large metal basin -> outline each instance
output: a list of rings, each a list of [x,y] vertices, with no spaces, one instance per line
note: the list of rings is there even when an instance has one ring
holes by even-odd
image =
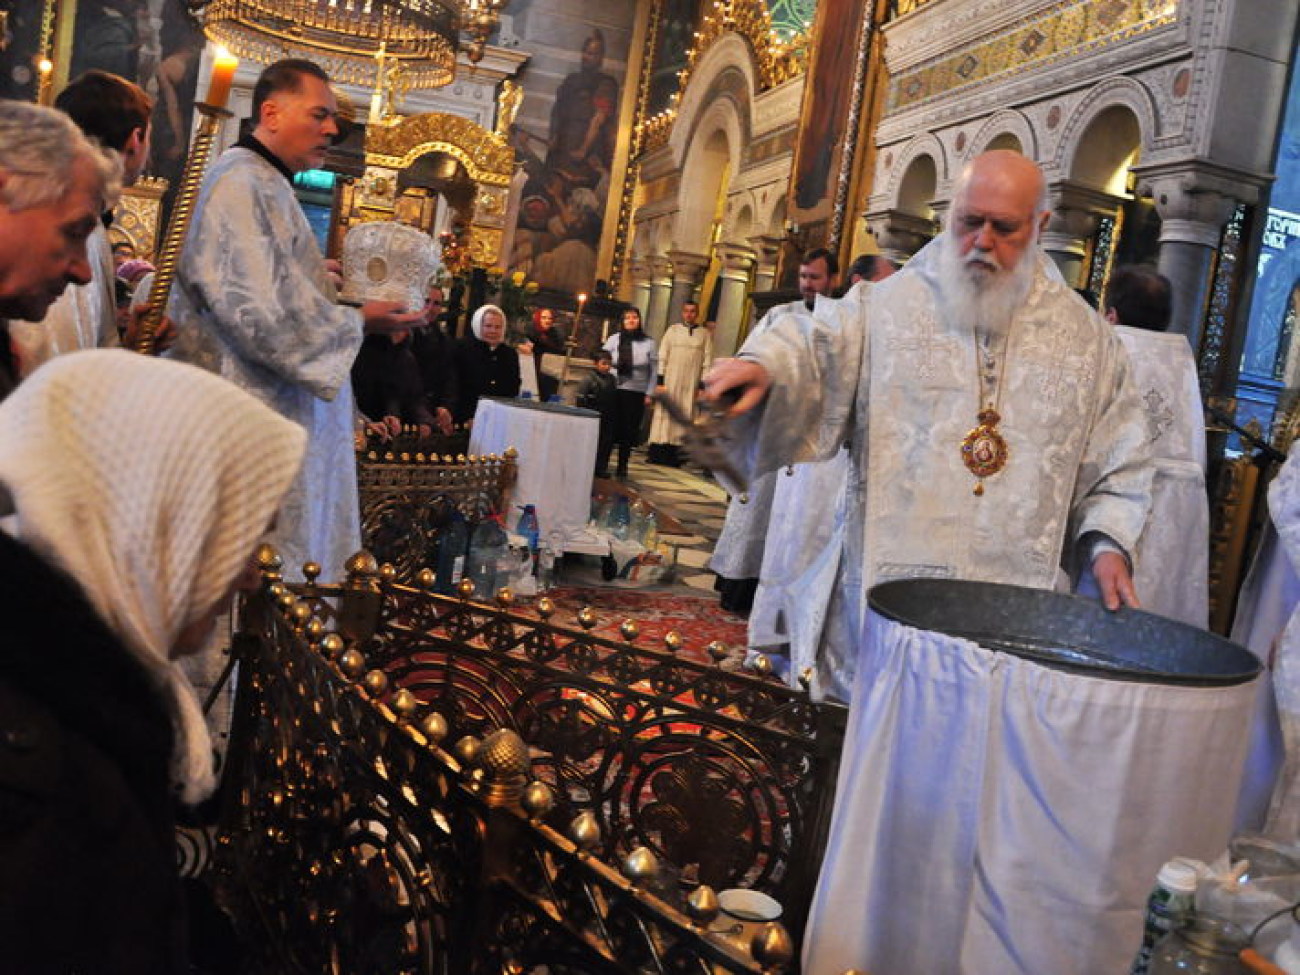
[[[1155,615],[1124,608],[1112,613],[1092,599],[1041,590],[981,582],[921,579],[886,582],[869,590],[869,606],[875,613],[910,626],[968,639],[992,651],[1002,651],[1052,667],[1111,679],[1197,686],[1235,685],[1253,679],[1262,669],[1250,651],[1206,631]]]

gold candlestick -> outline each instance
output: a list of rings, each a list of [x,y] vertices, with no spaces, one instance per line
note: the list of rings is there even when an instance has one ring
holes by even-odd
[[[572,354],[577,344],[577,338],[583,309],[588,297],[585,293],[580,293],[577,297],[577,311],[575,315],[573,326],[566,344],[566,352],[560,382],[560,389],[562,392],[568,379]]]
[[[148,306],[134,340],[133,350],[148,355],[156,354],[156,336],[165,314],[168,298],[177,269],[181,250],[189,227],[198,193],[217,133],[223,120],[233,116],[229,110],[211,104],[196,102],[195,107],[203,117],[192,141],[166,232],[156,263],[156,270],[149,293]]]

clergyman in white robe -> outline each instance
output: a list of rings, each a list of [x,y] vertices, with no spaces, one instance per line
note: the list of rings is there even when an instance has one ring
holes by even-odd
[[[713,358],[713,332],[704,324],[679,322],[671,324],[660,341],[658,353],[663,386],[668,396],[685,409],[692,410],[697,397],[700,379]],[[669,416],[665,410],[655,410],[648,438],[650,444],[681,445],[685,430]]]
[[[751,478],[744,492],[733,492],[719,537],[707,567],[726,580],[757,579],[760,575],[776,485],[776,473],[765,472]],[[749,335],[751,339],[765,332],[773,322],[785,315],[807,314],[805,303],[801,299],[772,307],[756,324]]]
[[[794,464],[773,476],[775,485],[758,584],[748,626],[749,654],[765,653],[791,686],[800,687],[805,680],[814,699],[821,700],[828,690],[847,700],[860,623],[860,600],[853,594],[836,593],[845,572],[842,557],[850,508],[860,501],[847,446],[825,460]],[[855,325],[852,316],[831,314],[833,299],[818,295],[813,315],[819,315],[828,327]],[[862,300],[868,289],[852,290],[853,301]],[[800,307],[795,314],[807,314]]]
[[[1116,331],[1128,351],[1139,397],[1146,415],[1149,442],[1154,464],[1151,511],[1133,556],[1135,584],[1145,610],[1203,628],[1208,624],[1209,507],[1205,483],[1206,442],[1203,410],[1194,356],[1184,335],[1116,325]]]
[[[239,145],[226,151],[211,168],[200,192],[168,310],[179,332],[173,354],[230,379],[309,431],[307,458],[279,514],[271,540],[284,559],[286,576],[298,576],[305,560],[319,562],[327,579],[341,576],[346,559],[361,547],[353,438],[353,403],[349,371],[362,341],[363,323],[360,311],[338,304],[319,247],[287,176],[257,152]]]

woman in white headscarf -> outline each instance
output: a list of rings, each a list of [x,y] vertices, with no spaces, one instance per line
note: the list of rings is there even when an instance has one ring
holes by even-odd
[[[518,352],[506,342],[506,317],[499,307],[490,304],[479,307],[471,319],[472,336],[467,336],[457,349],[458,395],[454,418],[457,423],[466,423],[473,419],[478,399],[482,396],[490,396],[512,398],[518,395],[521,384],[521,377]]]
[[[89,351],[58,358],[38,370],[0,406],[0,607],[6,631],[0,642],[0,937],[6,965],[17,971],[186,972],[172,810],[175,798],[193,804],[214,787],[212,749],[198,700],[176,661],[203,646],[301,463],[306,433],[230,383],[197,368],[120,351]]]

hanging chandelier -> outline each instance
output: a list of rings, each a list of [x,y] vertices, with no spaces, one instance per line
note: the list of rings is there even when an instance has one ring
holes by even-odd
[[[191,0],[207,36],[238,56],[266,64],[286,57],[304,57],[321,64],[334,80],[370,88],[383,83],[385,72],[399,71],[407,88],[419,89],[443,86],[453,81],[458,50],[464,50],[473,63],[480,59],[507,0]]]

